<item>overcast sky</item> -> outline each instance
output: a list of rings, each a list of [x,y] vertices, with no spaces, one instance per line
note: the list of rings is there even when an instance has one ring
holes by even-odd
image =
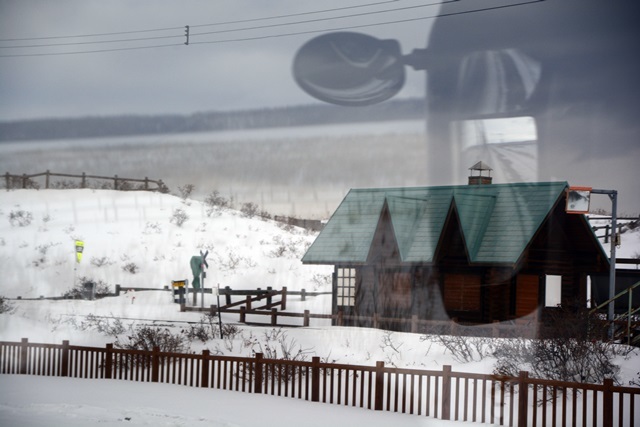
[[[293,0],[227,0],[221,1],[199,0],[176,1],[160,0],[0,0],[0,55],[47,54],[174,44],[169,47],[84,54],[17,57],[0,57],[0,120],[88,115],[183,113],[303,104],[315,101],[297,87],[291,76],[291,64],[296,50],[308,40],[325,30],[392,21],[421,16],[428,17],[437,13],[438,7],[426,7],[313,22],[308,21],[413,6],[426,3],[419,1],[395,1],[331,0],[316,2]],[[357,30],[383,38],[395,38],[402,41],[404,53],[425,47],[431,18],[402,24],[374,26]],[[401,96],[424,96],[424,73],[412,72]],[[64,36],[126,32],[170,28],[165,31],[140,32],[96,37],[54,38]],[[96,44],[89,42],[166,36],[171,38]],[[234,24],[208,25],[217,23],[296,14],[287,18],[258,20]],[[65,46],[8,48],[14,46],[57,44],[61,43],[90,43]],[[190,46],[184,46],[185,25],[190,25]],[[272,37],[315,30],[320,32],[284,37]],[[251,30],[219,32],[243,28],[273,26]],[[308,13],[336,8],[341,10],[321,13]],[[224,40],[255,38],[260,39],[228,42]],[[285,23],[306,21],[296,25],[279,25]],[[9,40],[7,39],[44,38],[35,40]],[[347,8],[380,2],[372,6]],[[219,33],[203,35],[197,33],[215,32]]]

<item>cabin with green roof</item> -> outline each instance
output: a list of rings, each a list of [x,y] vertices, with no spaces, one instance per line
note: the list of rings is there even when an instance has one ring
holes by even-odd
[[[587,276],[608,271],[608,259],[584,215],[565,213],[567,182],[495,184],[483,177],[470,180],[470,185],[404,188],[351,189],[302,259],[303,264],[327,264],[335,266],[333,278],[333,312],[343,325],[373,327],[401,331],[416,331],[416,324],[453,319],[462,324],[480,324],[515,321],[537,321],[556,305],[574,303],[587,304]]]

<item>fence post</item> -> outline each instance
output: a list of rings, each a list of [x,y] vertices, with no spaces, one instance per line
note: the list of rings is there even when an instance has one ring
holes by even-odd
[[[316,356],[312,357],[311,380],[311,401],[315,402],[319,402],[320,398],[320,369],[319,365],[320,361],[320,357]]]
[[[613,427],[613,395],[612,388],[614,384],[612,378],[604,379],[603,386],[603,427]],[[594,420],[594,424],[598,421]]]
[[[23,375],[27,373],[28,348],[28,338],[22,338],[21,342],[20,351],[20,357],[19,374],[23,374]]]
[[[304,327],[308,327],[310,324],[310,311],[308,310],[304,310],[303,325]]]
[[[69,341],[67,340],[63,340],[62,347],[60,376],[64,377],[68,377],[69,375]]]
[[[451,365],[443,365],[443,373],[442,377],[443,381],[442,392],[442,408],[441,412],[443,420],[450,420],[450,413],[451,391]]]
[[[277,314],[278,312],[276,308],[272,308],[271,311],[271,326],[277,326]]]
[[[45,188],[48,189],[49,189],[50,181],[50,172],[48,169],[45,174]]]
[[[231,303],[231,288],[228,286],[225,287],[226,294],[225,299],[226,305],[230,305]]]
[[[272,303],[272,297],[271,293],[272,291],[272,287],[267,287],[267,295],[266,302],[267,306],[270,306]]]
[[[528,371],[519,371],[518,390],[519,395],[518,398],[518,427],[527,427],[528,411]]]
[[[27,179],[28,179],[26,174],[23,174],[22,183],[22,189],[26,189],[26,185]]]
[[[144,189],[147,190],[149,189],[149,182],[148,177],[145,176],[144,183]]]
[[[5,177],[5,181],[7,191],[11,188],[10,185],[10,176],[9,172],[6,172]]]
[[[118,176],[117,173],[114,177],[114,190],[118,190]]]
[[[121,286],[120,284],[116,284],[115,287],[115,295],[117,298],[120,294],[121,290]]]
[[[376,364],[375,380],[374,399],[374,409],[379,411],[383,410],[384,394],[384,361],[377,361]]]
[[[255,353],[255,367],[254,371],[255,375],[254,378],[254,393],[260,394],[262,393],[263,375],[263,353]]]
[[[246,323],[246,307],[242,306],[241,305],[239,316],[240,314],[239,321],[241,323]]]
[[[209,370],[210,360],[209,358],[210,354],[209,350],[204,349],[206,350],[202,350],[202,354],[201,358],[202,364],[201,375],[201,379],[200,386],[203,388],[209,388]]]
[[[246,303],[245,303],[247,311],[252,309],[252,304],[251,297],[252,296],[248,295],[246,297]]]
[[[106,345],[105,356],[104,378],[108,379],[112,379],[113,359],[113,344],[111,343],[107,343]]]
[[[287,298],[287,287],[283,287],[282,290],[281,304],[281,308],[282,310],[286,310]]]
[[[84,171],[82,174],[81,184],[81,188],[83,189],[86,188],[86,174]]]
[[[152,352],[152,364],[151,381],[154,382],[158,382],[159,380],[159,355],[160,349],[158,346],[154,346]]]
[[[303,288],[301,291],[301,301],[306,301],[306,290]]]

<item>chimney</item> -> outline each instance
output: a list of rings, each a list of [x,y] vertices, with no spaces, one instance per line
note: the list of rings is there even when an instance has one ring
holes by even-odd
[[[492,183],[492,179],[491,174],[492,168],[487,165],[481,161],[480,161],[468,169],[471,171],[468,180],[468,185],[487,185]],[[486,176],[482,174],[486,172]]]

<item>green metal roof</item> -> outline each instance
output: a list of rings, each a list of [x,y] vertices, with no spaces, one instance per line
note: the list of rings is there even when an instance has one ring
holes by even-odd
[[[432,262],[448,215],[452,208],[457,214],[470,262],[475,263],[515,263],[531,240],[568,185],[565,181],[564,182],[530,183],[375,189],[352,189],[347,195],[302,259],[303,263],[316,264],[365,263],[384,205],[388,207],[402,262]]]

